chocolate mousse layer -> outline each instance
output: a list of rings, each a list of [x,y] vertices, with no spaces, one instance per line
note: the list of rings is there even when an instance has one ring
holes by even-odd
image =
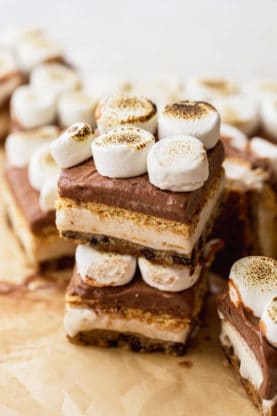
[[[236,307],[231,301],[227,293],[219,297],[219,310],[227,321],[229,321],[245,340],[253,352],[261,367],[263,374],[263,381],[260,387],[259,392],[262,399],[271,400],[277,393],[277,349],[270,345],[264,337],[259,328],[259,321],[252,313],[248,311],[242,306]]]
[[[20,168],[7,164],[5,170],[5,174],[8,185],[12,193],[30,228],[33,233],[38,234],[46,227],[55,227],[55,211],[43,212],[39,205],[39,193],[31,187],[28,177],[28,171],[26,167]]]
[[[75,267],[71,281],[67,290],[66,301],[72,304],[77,303],[95,308],[99,307],[103,308],[120,310],[128,308],[140,310],[144,313],[150,313],[156,315],[167,315],[176,318],[192,320],[198,313],[201,307],[207,284],[206,279],[205,272],[202,273],[195,285],[188,289],[181,292],[171,292],[161,291],[146,284],[141,277],[139,270],[131,282],[124,286],[106,287],[99,288],[91,286],[83,282]]]
[[[190,223],[194,215],[200,211],[206,199],[210,184],[215,177],[220,175],[221,171],[221,167],[224,157],[224,148],[220,141],[214,148],[208,151],[209,169],[209,178],[202,187],[192,192],[175,192],[163,191],[157,188],[150,183],[147,174],[142,175],[134,178],[120,179],[112,179],[101,176],[96,169],[93,160],[91,159],[77,166],[63,170],[59,180],[59,193],[61,198],[66,198],[71,199],[78,203],[84,203],[95,202],[126,209],[131,210],[145,214],[180,222]]]

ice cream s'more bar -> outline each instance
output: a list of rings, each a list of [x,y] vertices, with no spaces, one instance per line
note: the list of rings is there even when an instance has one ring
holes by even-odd
[[[277,412],[277,261],[271,258],[259,256],[250,256],[241,259],[234,263],[230,272],[228,286],[228,291],[219,298],[218,311],[221,322],[221,331],[220,340],[226,357],[240,377],[241,381],[254,404],[259,408],[262,415],[267,416],[276,416]]]
[[[124,346],[136,351],[162,351],[179,355],[185,352],[187,341],[198,323],[207,287],[207,271],[209,266],[204,254],[209,232],[216,217],[224,185],[224,176],[222,165],[224,156],[223,147],[219,140],[219,117],[215,110],[206,103],[182,102],[165,108],[163,118],[158,120],[159,135],[161,124],[166,135],[157,142],[153,134],[157,129],[153,119],[155,115],[148,116],[151,102],[138,97],[130,99],[120,97],[120,109],[111,112],[114,129],[109,129],[110,117],[102,118],[100,128],[109,130],[94,138],[91,144],[91,156],[81,163],[81,152],[85,151],[81,141],[74,143],[74,128],[70,129],[70,136],[59,138],[52,143],[51,152],[58,165],[63,168],[59,181],[59,193],[56,223],[62,237],[79,244],[76,253],[76,266],[66,296],[65,330],[70,340],[78,343],[106,346]],[[200,138],[189,135],[188,123],[191,125],[191,133]],[[141,117],[144,110],[148,117]]]

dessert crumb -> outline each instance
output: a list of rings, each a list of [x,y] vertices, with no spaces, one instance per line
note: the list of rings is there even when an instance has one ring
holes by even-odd
[[[193,366],[193,362],[189,360],[183,360],[179,362],[178,365],[185,368],[191,368]]]

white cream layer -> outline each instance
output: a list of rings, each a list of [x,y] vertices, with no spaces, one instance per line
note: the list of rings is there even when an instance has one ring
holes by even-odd
[[[98,329],[103,330],[110,330],[125,333],[134,333],[149,338],[173,342],[185,342],[190,328],[189,325],[184,328],[180,328],[168,329],[156,323],[150,323],[149,321],[138,319],[117,318],[107,313],[101,312],[97,312],[89,308],[83,308],[67,305],[66,306],[66,311],[64,321],[65,332],[72,338],[80,332],[94,330]]]
[[[234,327],[231,323],[223,319],[223,317],[220,313],[221,321],[221,331],[220,340],[222,345],[228,347],[232,346],[234,350],[235,356],[239,359],[240,363],[240,369],[239,369],[241,377],[251,382],[252,385],[258,390],[263,380],[262,368],[261,367],[253,352],[248,345],[244,339]],[[277,400],[277,395],[270,400],[262,400],[263,414],[264,416],[268,415],[271,408]]]
[[[85,208],[77,208],[75,207],[58,209],[56,213],[56,224],[59,231],[71,231],[98,234],[102,234],[129,241],[158,250],[174,251],[183,254],[187,255],[191,254],[195,244],[200,237],[217,203],[219,197],[223,190],[225,182],[223,178],[217,190],[213,193],[213,197],[207,200],[201,211],[198,222],[193,233],[189,239],[182,235],[168,231],[160,230],[149,225],[138,225],[135,221],[118,218],[105,218]]]

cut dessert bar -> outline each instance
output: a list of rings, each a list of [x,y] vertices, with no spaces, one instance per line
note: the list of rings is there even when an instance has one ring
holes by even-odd
[[[218,311],[221,322],[221,333],[220,340],[225,354],[228,360],[234,368],[240,378],[242,383],[253,402],[260,410],[261,414],[265,416],[277,416],[277,264],[276,260],[265,257],[252,256],[243,258],[237,261],[233,266],[230,273],[229,286],[228,292],[220,296],[218,306]]]

